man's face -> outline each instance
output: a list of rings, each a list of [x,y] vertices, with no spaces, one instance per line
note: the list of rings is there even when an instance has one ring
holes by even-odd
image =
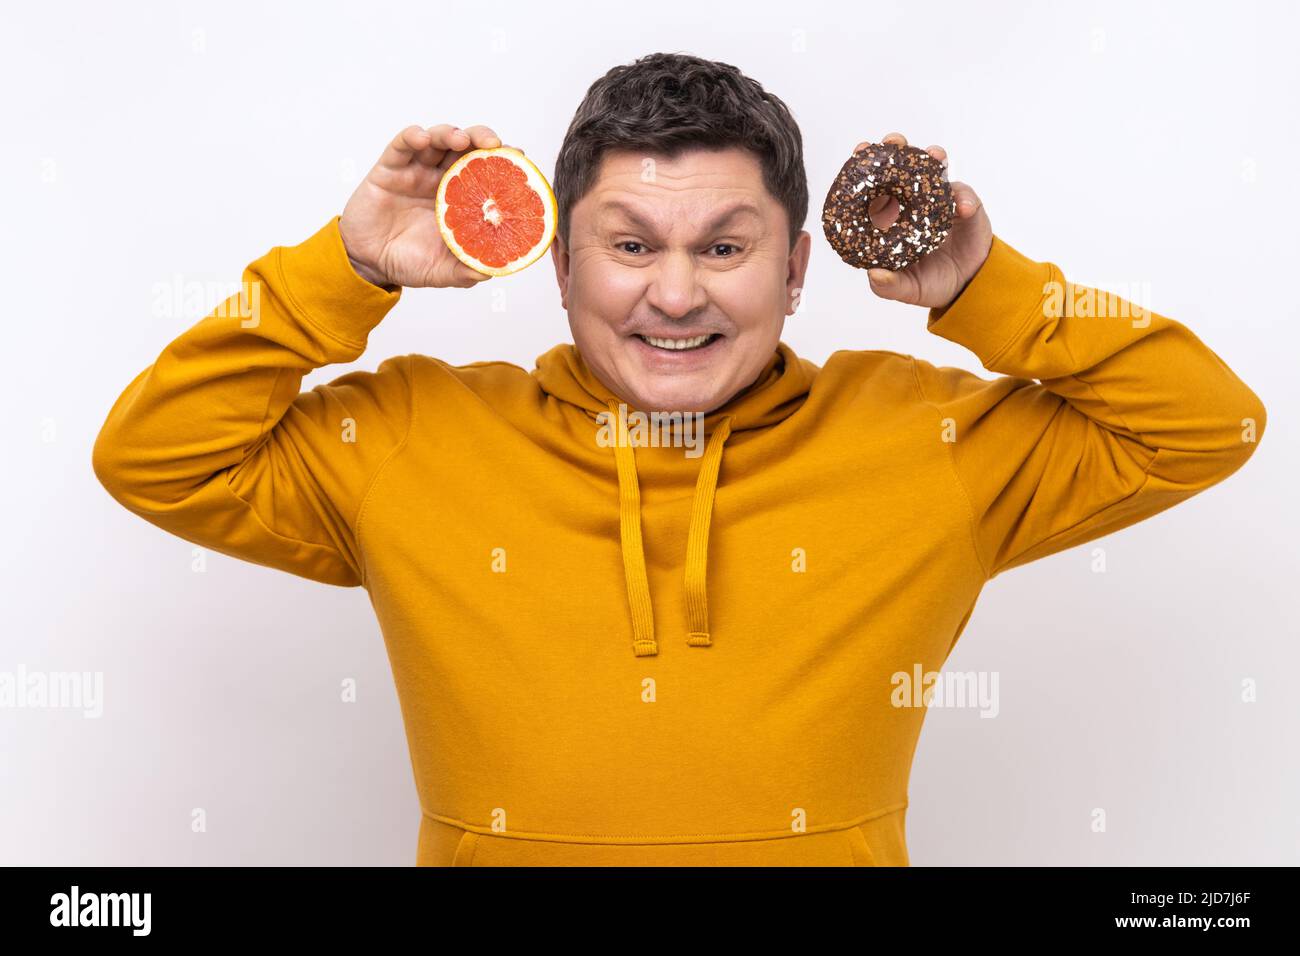
[[[604,155],[597,182],[572,208],[568,246],[559,236],[551,249],[575,344],[589,368],[611,391],[641,411],[711,412],[755,380],[777,347],[786,315],[793,314],[808,262],[812,237],[804,230],[790,250],[786,211],[766,190],[757,156],[735,146],[722,150],[691,149],[675,158],[614,150]]]

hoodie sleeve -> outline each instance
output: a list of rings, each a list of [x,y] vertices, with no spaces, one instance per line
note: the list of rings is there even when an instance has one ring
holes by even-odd
[[[1266,415],[1262,401],[1186,326],[1112,294],[1067,282],[1056,264],[1032,261],[994,235],[988,258],[952,304],[928,312],[928,331],[971,349],[985,369],[1001,376],[990,381],[967,371],[913,359],[921,399],[934,407],[936,434],[945,442],[971,512],[978,555],[987,577],[1108,534],[1169,508],[1231,475],[1250,457],[1264,431]]]
[[[215,551],[326,583],[350,587],[364,584],[364,569],[356,537],[358,514],[371,481],[404,441],[411,420],[410,357],[389,358],[374,372],[355,371],[300,393],[302,377],[315,368],[359,359],[370,332],[400,299],[401,288],[376,286],[356,274],[348,260],[335,217],[300,245],[273,248],[245,268],[240,290],[172,342],[125,389],[110,410],[93,447],[93,471],[111,496],[127,509],[165,530]]]

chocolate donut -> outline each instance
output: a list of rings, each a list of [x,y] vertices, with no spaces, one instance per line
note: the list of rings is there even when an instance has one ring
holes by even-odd
[[[956,209],[944,164],[919,147],[872,143],[855,152],[839,171],[827,195],[822,214],[824,232],[832,248],[847,264],[859,268],[901,269],[936,249],[950,232]],[[867,212],[872,198],[882,195],[893,196],[899,203],[899,216],[887,230],[880,230],[871,220]]]

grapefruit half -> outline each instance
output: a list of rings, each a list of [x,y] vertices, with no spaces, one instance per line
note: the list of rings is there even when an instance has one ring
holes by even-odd
[[[471,150],[455,161],[442,176],[436,193],[436,213],[441,235],[452,254],[473,269],[494,276],[508,275],[527,267],[544,253],[554,237],[558,209],[552,188],[541,172],[520,150],[510,146]]]

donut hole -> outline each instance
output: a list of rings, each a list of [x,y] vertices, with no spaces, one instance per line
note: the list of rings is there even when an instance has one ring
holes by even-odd
[[[876,228],[882,230],[887,230],[899,219],[900,205],[897,199],[890,195],[880,195],[872,198],[868,205],[868,217]]]

